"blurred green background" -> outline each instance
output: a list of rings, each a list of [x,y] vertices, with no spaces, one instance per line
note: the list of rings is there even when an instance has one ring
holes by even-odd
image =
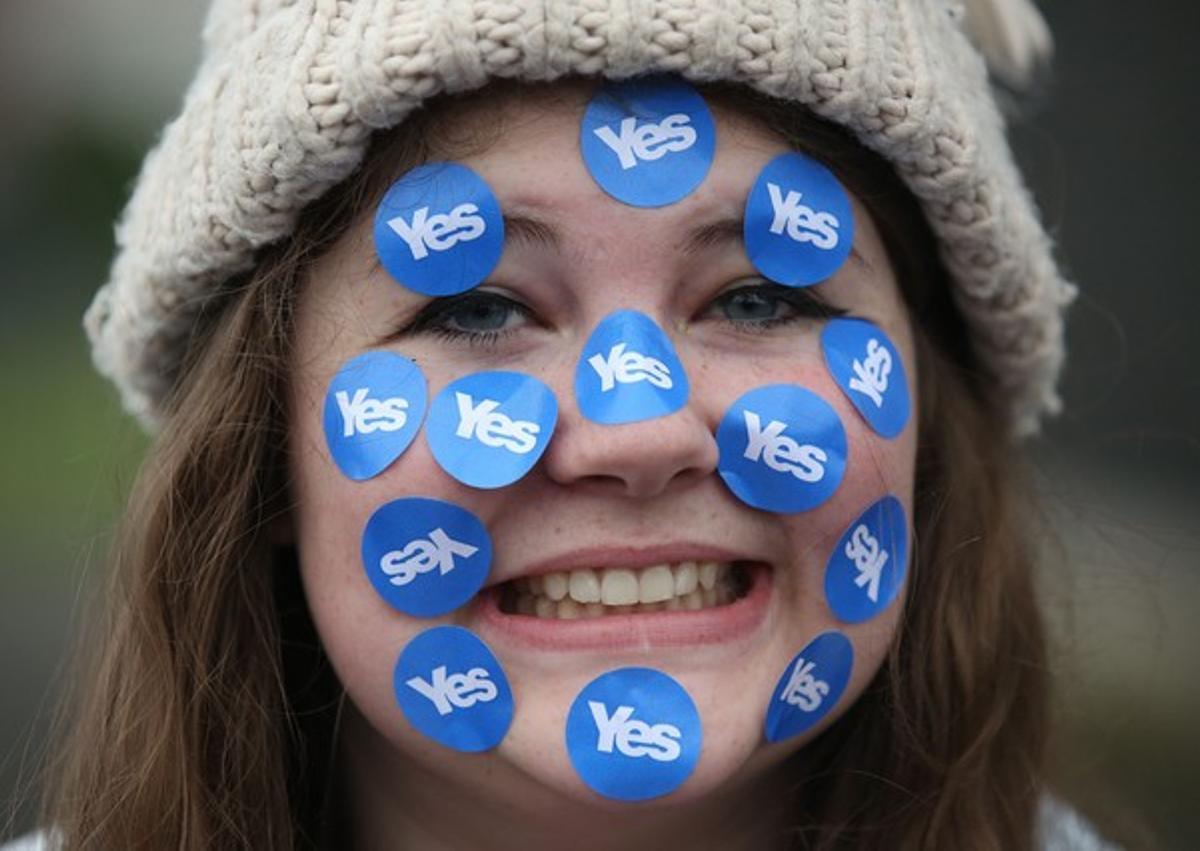
[[[1200,135],[1193,88],[1200,75],[1193,39],[1200,29],[1196,7],[1184,2],[1144,4],[1135,11],[1112,0],[1047,7],[1059,46],[1055,64],[1013,130],[1014,144],[1082,296],[1071,315],[1065,414],[1033,447],[1047,520],[1043,583],[1055,631],[1063,778],[1082,808],[1134,847],[1200,848],[1200,734],[1200,680],[1195,659],[1200,640],[1200,279],[1195,270],[1200,187],[1195,141]],[[6,399],[0,425],[0,687],[0,837],[31,827],[38,756],[70,649],[73,622],[87,612],[116,513],[145,443],[90,367],[78,318],[107,271],[114,221],[144,153],[178,103],[197,56],[204,2],[6,0],[0,12],[0,203],[0,384]]]

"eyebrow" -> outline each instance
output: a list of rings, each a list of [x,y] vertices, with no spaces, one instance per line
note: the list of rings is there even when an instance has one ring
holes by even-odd
[[[505,240],[533,246],[539,246],[558,251],[561,242],[558,230],[549,223],[527,215],[503,215]]]

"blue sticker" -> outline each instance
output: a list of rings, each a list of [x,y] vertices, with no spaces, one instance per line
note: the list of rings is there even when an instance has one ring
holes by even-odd
[[[482,641],[467,629],[455,626],[440,626],[424,631],[413,638],[400,655],[394,670],[393,685],[397,703],[413,727],[438,743],[455,750],[473,753],[492,749],[505,737],[513,716],[513,696],[507,679],[496,657]]]
[[[446,472],[462,483],[478,488],[496,488],[516,482],[531,469],[545,450],[556,424],[558,409],[556,398],[550,388],[534,377],[516,372],[494,371],[472,374],[452,382],[439,393],[430,407],[426,436],[433,455]]]
[[[676,790],[691,774],[700,755],[702,740],[700,716],[687,691],[672,677],[650,668],[628,667],[604,673],[584,687],[571,706],[566,721],[566,745],[571,762],[584,782],[597,793],[616,800],[639,801],[661,796]]]
[[[373,586],[388,603],[401,612],[418,617],[433,617],[452,611],[470,600],[485,582],[490,567],[492,552],[490,537],[481,521],[468,511],[449,502],[423,497],[407,497],[387,503],[373,513],[364,530],[361,549],[365,570]]]
[[[742,501],[756,508],[782,513],[794,513],[813,509],[830,498],[842,480],[847,458],[847,439],[841,420],[831,405],[815,393],[796,385],[776,384],[751,390],[735,401],[723,418],[716,433],[719,452],[718,471],[728,487]]]
[[[669,338],[649,316],[632,310],[621,310],[611,314],[600,322],[585,343],[575,377],[575,393],[580,410],[587,419],[606,424],[622,424],[668,415],[686,405],[690,385]]]
[[[391,352],[374,351],[359,356],[344,364],[330,384],[325,400],[323,420],[326,439],[332,458],[343,473],[353,480],[368,480],[386,469],[411,444],[425,416],[427,397],[426,380],[417,365],[405,357]]]
[[[588,103],[582,122],[580,140],[583,159],[592,177],[607,194],[624,203],[640,207],[659,207],[681,200],[702,183],[712,164],[716,144],[715,125],[702,95],[680,78],[655,76],[605,84]]]
[[[808,643],[792,661],[776,686],[765,719],[764,730],[766,739],[771,742],[777,742],[807,731],[834,707],[842,694],[849,680],[853,664],[853,649],[850,641],[842,633],[830,631],[821,634]]]
[[[837,318],[829,321],[822,332],[822,346],[827,367],[845,394],[875,431],[885,438],[893,438],[901,433],[910,416],[910,400],[905,371],[898,352],[892,342],[877,326],[862,320]]]
[[[438,162],[423,165],[409,171],[390,188],[379,205],[374,222],[374,236],[377,253],[384,268],[405,287],[425,295],[438,296],[457,294],[477,286],[491,273],[501,256],[504,240],[504,226],[500,206],[487,183],[472,170],[458,163]]]
[[[744,218],[744,242],[748,258],[762,274],[773,281],[790,286],[807,286],[829,278],[839,269],[852,250],[854,231],[851,205],[846,192],[831,172],[818,162],[800,153],[792,152],[777,156],[762,169],[747,199]]]
[[[843,622],[855,623],[867,620],[880,612],[892,602],[901,587],[906,569],[908,528],[904,509],[896,497],[887,495],[868,508],[852,523],[836,545],[827,564],[825,576],[825,594],[830,607]]]

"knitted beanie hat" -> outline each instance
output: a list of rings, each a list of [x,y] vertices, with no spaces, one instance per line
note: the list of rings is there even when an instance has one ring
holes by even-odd
[[[672,72],[694,81],[733,81],[803,105],[817,115],[847,128],[863,145],[885,156],[918,200],[937,238],[976,352],[1008,405],[1015,434],[1029,433],[1061,405],[1054,389],[1064,355],[1062,313],[1075,291],[1060,275],[1039,217],[1015,167],[981,59],[964,34],[964,8],[955,0],[215,0],[204,31],[204,57],[179,115],[149,155],[117,228],[117,253],[107,282],[84,317],[97,368],[117,384],[125,407],[151,429],[160,420],[201,304],[220,293],[223,282],[253,266],[257,250],[288,235],[303,207],[357,169],[373,131],[394,126],[429,97],[478,88],[494,77],[544,82],[572,75],[624,78],[651,72]],[[1029,9],[1026,0],[991,0],[993,7]]]

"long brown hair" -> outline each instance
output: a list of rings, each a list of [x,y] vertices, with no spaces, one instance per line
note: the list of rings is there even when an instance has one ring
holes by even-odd
[[[292,848],[321,846],[340,691],[324,660],[304,603],[292,552],[272,542],[272,524],[287,513],[286,455],[288,379],[295,296],[310,263],[374,203],[396,173],[463,139],[443,139],[445,101],[378,137],[356,175],[305,210],[291,238],[265,252],[253,272],[198,305],[188,359],[179,368],[166,422],[138,476],[112,556],[112,578],[81,688],[50,779],[46,818],[70,848]],[[792,758],[794,845],[799,848],[931,848],[1019,849],[1033,846],[1047,726],[1045,648],[1020,497],[1023,491],[994,386],[976,366],[924,217],[885,161],[803,111],[732,86],[715,86],[705,94],[758,119],[831,166],[870,210],[882,232],[913,318],[920,380],[914,559],[903,619],[886,664],[846,716]],[[470,98],[495,97],[511,86],[496,84]]]

